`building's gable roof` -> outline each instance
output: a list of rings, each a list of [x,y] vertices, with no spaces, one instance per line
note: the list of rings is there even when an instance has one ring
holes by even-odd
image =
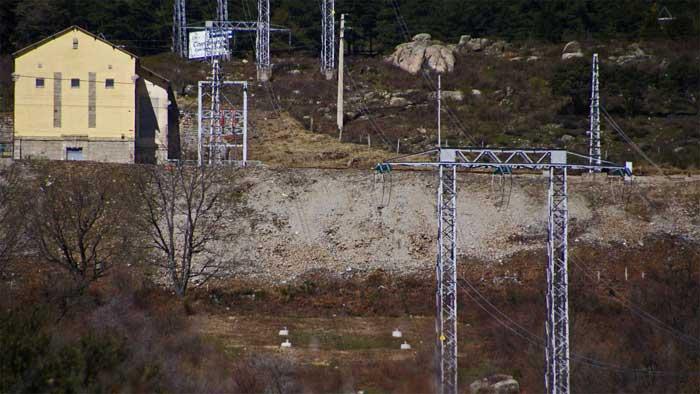
[[[17,58],[49,42],[72,31],[78,31],[83,33],[105,44],[110,46],[115,49],[120,51],[129,56],[133,58],[138,58],[135,54],[131,53],[120,47],[76,25],[67,28],[41,40],[34,43],[13,53],[13,57]]]
[[[137,68],[137,74],[141,77],[155,84],[167,90],[170,85],[170,81],[166,78],[152,70],[143,66],[139,64]]]

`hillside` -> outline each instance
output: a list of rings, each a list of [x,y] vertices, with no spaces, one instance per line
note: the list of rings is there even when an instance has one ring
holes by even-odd
[[[424,393],[432,390],[434,342],[434,203],[435,177],[432,173],[396,172],[382,183],[368,170],[257,168],[244,170],[218,169],[229,184],[224,209],[231,214],[225,223],[228,238],[212,243],[218,257],[226,262],[225,274],[194,288],[181,300],[165,286],[168,280],[154,264],[160,256],[149,249],[137,223],[147,210],[129,197],[139,195],[141,167],[103,165],[22,163],[29,176],[24,183],[27,192],[40,197],[53,187],[71,197],[87,183],[65,183],[80,173],[96,190],[107,190],[111,201],[129,201],[107,210],[104,253],[121,244],[108,272],[80,292],[61,266],[44,260],[30,237],[19,255],[2,264],[0,337],[3,365],[9,366],[0,385],[35,391],[87,388],[94,390],[264,392],[385,392]],[[698,354],[691,339],[700,329],[699,293],[700,179],[644,177],[629,185],[612,178],[571,177],[570,280],[573,390],[595,392],[692,393],[697,385]],[[501,373],[516,377],[522,392],[542,392],[543,349],[537,342],[544,335],[545,185],[542,176],[494,177],[488,174],[460,174],[458,223],[460,336],[460,384],[466,388],[472,381]],[[42,211],[30,210],[22,220],[64,223],[61,216],[40,216]],[[289,327],[292,349],[279,349],[278,329]],[[92,193],[77,201],[61,200],[68,204],[92,204]],[[404,339],[413,346],[409,352],[397,349]],[[402,341],[390,336],[396,327],[404,333]]]
[[[588,107],[590,87],[590,56],[595,50],[601,58],[601,101],[603,106],[631,139],[655,162],[668,169],[691,170],[700,167],[700,102],[700,70],[692,66],[700,60],[699,41],[686,42],[662,41],[635,43],[620,41],[583,43],[584,58],[561,61],[562,45],[532,44],[509,44],[506,50],[495,54],[484,51],[457,52],[454,72],[444,75],[443,140],[451,145],[562,147],[581,152],[587,152]],[[434,76],[412,75],[386,63],[383,58],[350,57],[346,78],[346,105],[344,142],[367,144],[368,135],[374,145],[389,151],[416,152],[434,146],[436,133],[436,103],[434,97]],[[251,106],[254,117],[269,118],[272,110],[281,110],[293,116],[306,129],[324,133],[335,137],[336,84],[321,77],[315,58],[278,54],[273,81],[268,85],[254,85]],[[194,99],[186,88],[207,75],[206,65],[182,62],[169,55],[145,58],[145,64],[169,76],[183,94],[180,98],[181,111],[194,111]],[[602,131],[604,157],[617,161],[634,160],[642,173],[657,171],[603,119]],[[232,79],[251,79],[254,75],[254,65],[246,59],[232,61],[224,66],[226,77]],[[639,47],[643,55],[625,63],[618,59],[637,53]],[[255,129],[264,134],[266,128],[253,125]]]
[[[0,7],[0,145],[11,141],[13,135],[13,51],[75,23],[137,55],[137,62],[169,80],[177,101],[182,159],[151,164],[0,158],[0,393],[426,394],[440,391],[440,347],[457,344],[459,394],[528,394],[546,392],[546,355],[554,331],[567,338],[566,369],[574,393],[698,394],[700,363],[700,3],[696,0],[516,0],[500,1],[336,0],[336,14],[347,13],[343,132],[336,130],[336,83],[319,72],[319,1],[271,0],[271,22],[291,28],[291,39],[276,35],[271,40],[272,79],[265,83],[257,82],[253,34],[236,35],[231,60],[221,60],[222,79],[248,81],[248,164],[241,166],[213,163],[197,167],[197,83],[209,77],[211,65],[170,54],[173,0],[5,0]],[[549,216],[548,204],[558,202],[545,172],[457,169],[456,255],[442,258],[454,262],[454,290],[438,294],[438,175],[432,170],[394,168],[381,174],[374,167],[390,158],[435,148],[440,115],[442,146],[559,148],[587,154],[592,55],[599,54],[603,160],[635,163],[630,180],[605,173],[566,172],[566,225]],[[213,17],[217,1],[186,0],[187,26],[196,26]],[[454,343],[436,315],[436,300],[457,303]],[[230,19],[254,20],[255,0],[227,1]],[[89,75],[86,113],[110,91],[95,90],[95,77]],[[53,138],[67,157],[71,148],[54,111]],[[241,108],[240,90],[224,87],[224,109]],[[560,331],[547,328],[548,310],[567,311]],[[551,252],[547,242],[560,232],[566,231],[566,252]],[[61,109],[61,77],[54,76],[53,107]],[[435,87],[439,73],[443,89],[440,114]],[[100,138],[106,128],[103,121],[87,127]],[[142,119],[128,132],[144,138]],[[44,87],[41,74],[29,89]]]

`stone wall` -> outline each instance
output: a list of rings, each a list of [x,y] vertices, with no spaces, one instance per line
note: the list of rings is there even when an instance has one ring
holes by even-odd
[[[93,140],[72,138],[40,139],[24,138],[15,140],[14,159],[35,159],[66,160],[66,154],[67,148],[81,148],[83,160],[91,161],[121,163],[134,163],[134,141],[131,139],[117,140]]]
[[[10,157],[12,154],[11,149],[12,151],[12,142],[14,130],[14,122],[13,115],[10,111],[10,113],[0,113],[0,157]]]

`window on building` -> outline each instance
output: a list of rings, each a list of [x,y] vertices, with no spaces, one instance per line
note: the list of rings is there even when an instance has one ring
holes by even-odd
[[[44,78],[36,78],[35,83],[35,87],[38,88],[44,88],[45,84],[45,82]]]
[[[73,49],[78,49],[78,38],[73,38]]]
[[[115,85],[115,83],[114,79],[106,79],[105,82],[105,88],[109,89],[113,89]]]
[[[80,86],[80,79],[76,78],[72,78],[74,79],[71,79],[71,88],[79,88]]]

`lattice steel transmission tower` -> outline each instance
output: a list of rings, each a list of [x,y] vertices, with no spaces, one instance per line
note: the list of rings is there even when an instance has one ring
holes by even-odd
[[[567,167],[556,166],[549,168],[548,206],[549,208],[547,253],[548,251],[546,302],[547,307],[546,334],[546,360],[545,383],[547,393],[570,393],[569,339],[568,278],[568,208]],[[593,170],[600,171],[599,163]]]
[[[444,394],[454,394],[458,393],[457,330],[457,208],[456,204],[457,192],[456,184],[458,169],[489,169],[498,173],[511,173],[516,169],[541,171],[546,170],[549,178],[548,207],[548,250],[546,306],[547,310],[546,333],[546,362],[545,381],[547,394],[568,394],[570,390],[569,381],[569,343],[567,242],[568,232],[568,201],[567,176],[569,171],[603,170],[629,177],[632,173],[632,163],[628,162],[624,165],[602,161],[598,164],[591,165],[589,156],[574,153],[562,150],[523,149],[454,148],[439,147],[425,152],[400,157],[377,165],[376,170],[381,173],[391,172],[393,168],[434,168],[438,170],[439,181],[437,197],[438,227],[438,249],[436,265],[436,334],[440,357],[439,362],[439,393]]]
[[[592,66],[591,89],[590,117],[589,144],[589,155],[591,159],[589,164],[594,165],[600,165],[601,159],[601,141],[600,118],[600,106],[599,83],[599,76],[598,55],[597,53],[593,55]],[[599,172],[599,170],[595,169],[591,172]]]
[[[257,79],[260,81],[268,81],[271,76],[270,50],[269,46],[270,32],[270,15],[269,0],[258,0],[258,16],[256,42],[256,53]]]
[[[229,20],[228,13],[228,0],[217,0],[217,21],[227,21]]]
[[[187,57],[188,46],[187,41],[186,7],[185,0],[174,0],[173,18],[172,47],[172,51],[182,57]]]
[[[321,46],[321,72],[325,75],[327,80],[333,79],[335,67],[335,0],[321,0],[322,29]]]
[[[457,165],[447,165],[438,167],[439,179],[437,203],[438,211],[438,232],[436,272],[437,283],[436,294],[436,324],[438,348],[440,352],[439,370],[442,394],[457,393],[458,372],[457,367],[457,254],[456,235],[457,211],[456,206],[457,190],[456,186],[457,174]]]

